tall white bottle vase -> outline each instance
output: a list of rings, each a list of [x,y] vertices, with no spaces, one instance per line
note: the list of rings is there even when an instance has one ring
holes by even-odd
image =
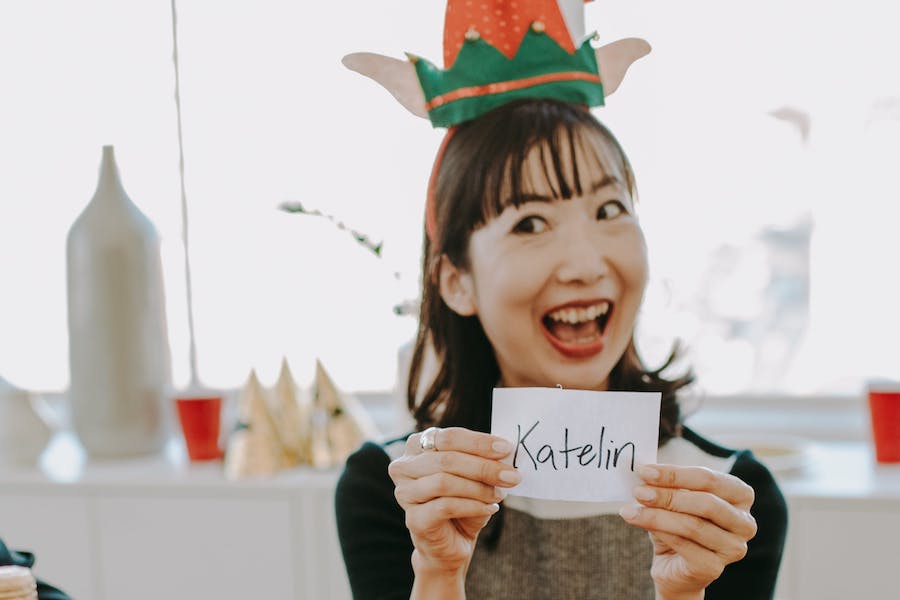
[[[89,455],[95,457],[122,457],[160,452],[168,437],[171,420],[166,404],[171,390],[171,366],[167,332],[159,237],[152,223],[128,197],[121,183],[112,146],[104,146],[98,186],[92,200],[70,228],[67,241],[67,269],[71,412],[74,429]]]

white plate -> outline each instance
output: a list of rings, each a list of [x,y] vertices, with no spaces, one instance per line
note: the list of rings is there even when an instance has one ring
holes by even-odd
[[[781,435],[757,433],[731,433],[715,435],[715,441],[724,446],[736,449],[750,449],[756,458],[768,467],[771,471],[781,473],[802,469],[809,461],[812,444],[809,440],[797,437]]]

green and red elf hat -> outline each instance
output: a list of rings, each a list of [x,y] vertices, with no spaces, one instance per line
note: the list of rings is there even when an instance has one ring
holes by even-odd
[[[606,97],[615,91],[631,63],[650,52],[649,43],[637,38],[625,38],[595,49],[590,43],[597,35],[584,36],[584,5],[588,0],[448,0],[444,28],[444,70],[425,59],[409,54],[406,61],[370,53],[356,53],[343,57],[344,65],[378,82],[412,113],[430,120],[434,127],[450,127],[439,151],[429,186],[426,225],[429,237],[434,240],[434,185],[441,158],[456,125],[476,118],[508,102],[523,98],[550,98],[592,107],[603,105]]]

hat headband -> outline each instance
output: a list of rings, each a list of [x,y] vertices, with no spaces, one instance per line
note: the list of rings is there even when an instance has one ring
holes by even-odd
[[[552,98],[589,106],[599,106],[604,104],[604,92],[594,49],[586,39],[574,53],[569,52],[545,32],[539,21],[529,27],[516,53],[511,59],[482,37],[468,35],[451,68],[443,70],[426,60],[418,57],[410,57],[424,95],[425,108],[433,125],[437,127],[447,127],[473,119],[510,101],[522,98]]]

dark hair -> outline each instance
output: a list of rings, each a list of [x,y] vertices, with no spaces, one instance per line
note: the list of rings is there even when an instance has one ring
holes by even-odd
[[[548,184],[554,186],[554,197],[565,199],[582,194],[576,156],[599,160],[605,172],[618,174],[633,198],[637,199],[633,171],[617,140],[586,108],[553,100],[523,100],[507,104],[475,120],[459,125],[448,143],[438,171],[435,192],[436,239],[425,237],[423,264],[423,293],[418,330],[407,388],[409,407],[420,429],[430,426],[459,426],[486,432],[490,430],[492,389],[501,376],[494,352],[477,316],[462,317],[447,306],[440,295],[437,276],[442,254],[461,269],[469,268],[468,244],[472,232],[503,210],[505,204],[519,205],[525,199],[521,189],[522,166],[530,150],[537,146],[547,149],[541,155]],[[693,380],[691,372],[671,381],[660,374],[673,363],[678,353],[677,345],[660,369],[647,370],[638,354],[632,337],[623,355],[610,374],[609,390],[661,391],[660,444],[679,434],[680,411],[675,392]],[[436,354],[439,369],[423,395],[420,388],[427,383],[423,367],[430,346]],[[564,150],[572,160],[563,160]]]

